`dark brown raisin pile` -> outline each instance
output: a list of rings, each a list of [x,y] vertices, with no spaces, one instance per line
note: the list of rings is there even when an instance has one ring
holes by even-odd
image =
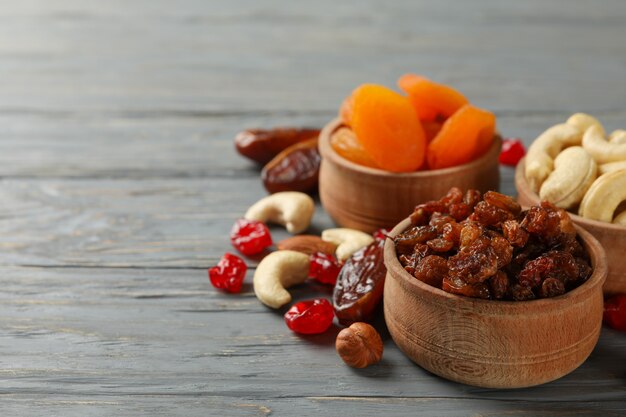
[[[588,257],[577,238],[576,231],[568,214],[547,201],[524,212],[513,198],[490,190],[483,195],[478,190],[468,190],[465,194],[459,188],[452,188],[444,198],[419,205],[411,215],[412,226],[394,238],[397,254],[405,270],[421,281],[451,293],[486,299],[519,301],[558,296],[578,286],[590,277],[591,269]]]

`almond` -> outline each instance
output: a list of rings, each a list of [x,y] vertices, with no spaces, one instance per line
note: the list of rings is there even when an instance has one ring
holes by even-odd
[[[277,243],[277,248],[280,250],[290,250],[310,254],[317,252],[322,252],[331,255],[333,255],[337,247],[334,243],[323,241],[320,236],[310,235],[298,235],[283,240]]]

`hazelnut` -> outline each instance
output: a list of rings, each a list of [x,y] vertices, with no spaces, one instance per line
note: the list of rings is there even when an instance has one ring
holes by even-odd
[[[383,345],[382,340],[378,332],[369,324],[361,322],[356,322],[349,327],[342,330],[338,335],[336,341],[336,349],[338,354],[347,365],[357,368],[363,368],[381,361],[383,350]]]

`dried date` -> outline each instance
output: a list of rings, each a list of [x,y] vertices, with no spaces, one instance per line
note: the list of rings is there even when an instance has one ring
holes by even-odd
[[[238,152],[243,156],[263,165],[267,164],[271,160],[282,151],[295,144],[301,142],[319,137],[319,129],[303,128],[278,127],[273,129],[250,129],[240,132],[235,138],[235,146]]]
[[[340,272],[333,293],[333,305],[337,318],[341,324],[348,325],[357,322],[370,320],[377,306],[382,298],[386,271],[383,260],[384,239],[373,243],[358,251],[347,260]]]
[[[261,172],[261,177],[264,185],[268,192],[273,193],[284,191],[298,191],[311,193],[317,190],[320,163],[321,159],[317,146],[317,137],[291,146],[281,152],[277,155],[268,163],[265,166]]]

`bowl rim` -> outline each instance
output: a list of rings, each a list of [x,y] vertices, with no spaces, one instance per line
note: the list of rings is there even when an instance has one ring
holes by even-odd
[[[496,132],[494,136],[494,140],[490,148],[484,155],[465,164],[455,166],[441,169],[416,171],[412,172],[397,173],[375,168],[364,166],[348,160],[336,153],[330,144],[331,135],[338,129],[343,126],[347,127],[338,116],[330,121],[324,126],[319,135],[319,142],[318,147],[322,158],[328,158],[338,165],[342,165],[355,171],[368,175],[383,176],[393,178],[430,178],[434,176],[458,173],[471,170],[476,167],[481,166],[499,155],[502,143],[502,139],[500,134]]]
[[[540,198],[535,192],[531,190],[525,175],[525,156],[518,163],[515,169],[515,184],[518,194],[523,194],[534,201],[538,205],[541,200]],[[572,220],[582,225],[589,226],[596,228],[600,228],[607,232],[614,234],[626,235],[626,227],[616,224],[589,219],[583,217],[569,211],[567,211]]]
[[[395,226],[389,234],[384,249],[384,262],[388,272],[387,279],[396,279],[405,289],[418,294],[428,294],[433,302],[438,301],[445,303],[446,308],[457,310],[470,310],[478,314],[500,314],[504,312],[512,314],[542,314],[547,310],[556,308],[562,302],[578,303],[583,299],[587,292],[591,291],[598,286],[600,293],[608,272],[608,263],[604,249],[593,235],[580,226],[574,225],[589,255],[592,266],[592,273],[588,280],[578,287],[559,296],[525,301],[505,301],[480,299],[449,293],[439,288],[434,287],[419,280],[408,273],[401,265],[397,257],[394,243],[391,238],[403,231],[411,224],[410,218],[406,218]]]

